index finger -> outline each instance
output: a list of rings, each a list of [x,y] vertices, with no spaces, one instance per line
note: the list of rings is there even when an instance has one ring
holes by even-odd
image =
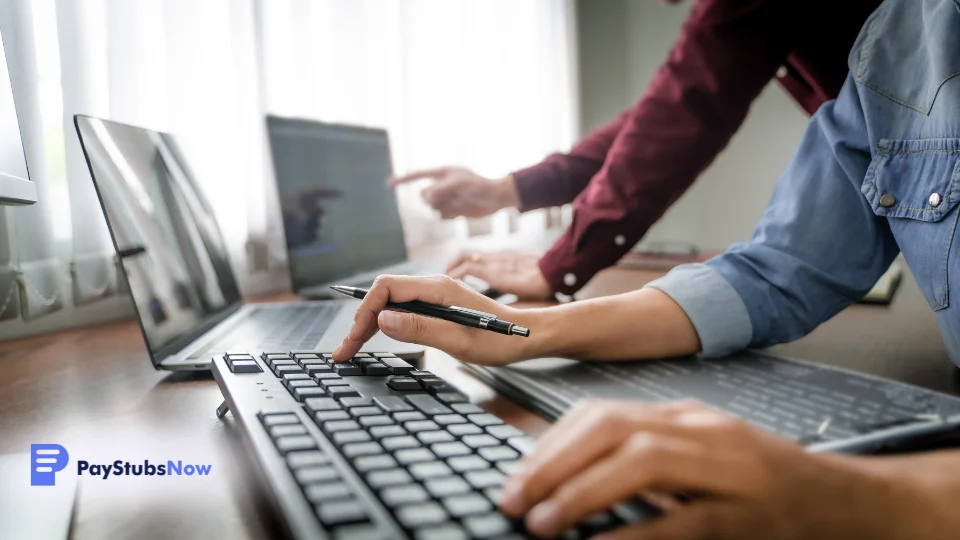
[[[429,169],[425,169],[411,172],[404,175],[391,177],[388,181],[390,186],[395,186],[426,178],[436,178],[444,175],[448,173],[451,168],[447,166]]]

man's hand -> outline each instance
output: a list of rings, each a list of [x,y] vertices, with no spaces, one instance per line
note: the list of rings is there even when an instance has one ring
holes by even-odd
[[[378,277],[358,308],[351,328],[341,344],[332,354],[335,361],[346,361],[359,351],[362,345],[380,330],[386,335],[401,342],[415,343],[439,349],[460,360],[487,365],[501,365],[537,356],[536,347],[544,327],[538,323],[537,310],[518,310],[498,303],[469,289],[447,276],[414,277],[382,275]],[[387,301],[406,302],[416,300],[446,306],[458,306],[495,314],[499,318],[531,329],[531,337],[508,336],[416,314],[386,310]]]
[[[470,218],[485,217],[505,208],[518,206],[519,199],[512,176],[497,180],[487,179],[465,168],[459,167],[442,167],[434,169],[416,171],[403,176],[391,178],[390,185],[394,186],[426,178],[434,179],[435,183],[423,191],[421,195],[425,202],[440,213],[443,219],[450,219],[462,216]]]
[[[553,292],[543,276],[538,265],[539,256],[532,254],[513,251],[485,252],[463,251],[447,265],[446,274],[455,279],[461,279],[467,275],[484,280],[494,289],[505,294],[513,294],[522,300],[546,300],[552,297]]]
[[[931,515],[924,515],[923,505],[932,506],[931,499],[907,473],[897,478],[876,472],[876,468],[863,464],[871,459],[810,454],[801,447],[693,401],[654,405],[633,402],[583,401],[560,420],[540,439],[534,452],[524,458],[504,486],[500,508],[509,515],[523,516],[531,533],[552,538],[594,514],[642,493],[669,501],[661,517],[602,535],[603,539],[732,539],[761,538],[765,540],[929,538]]]

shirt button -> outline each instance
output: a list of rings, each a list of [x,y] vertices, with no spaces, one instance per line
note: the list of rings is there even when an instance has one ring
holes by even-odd
[[[928,201],[931,206],[935,208],[941,205],[942,199],[939,193],[932,193],[929,198]]]
[[[776,73],[776,77],[781,79],[787,76],[788,72],[786,66],[780,66],[777,71]]]
[[[577,281],[577,280],[576,276],[572,273],[568,273],[564,275],[563,280],[565,285],[569,287],[571,287],[575,285]]]
[[[896,200],[893,195],[888,193],[881,196],[879,202],[881,206],[889,208],[895,204]]]
[[[618,246],[623,246],[625,243],[625,237],[622,235],[616,235],[614,239],[614,243]]]

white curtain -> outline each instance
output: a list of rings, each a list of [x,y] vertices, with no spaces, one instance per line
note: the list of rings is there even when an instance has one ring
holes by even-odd
[[[279,208],[263,120],[266,113],[388,128],[397,172],[445,163],[465,164],[486,175],[499,176],[570,145],[576,132],[572,0],[71,0],[5,0],[0,3],[0,28],[6,49],[30,172],[40,191],[40,202],[32,207],[1,209],[0,248],[0,321],[0,338],[128,313],[129,302],[118,282],[112,246],[75,132],[72,115],[81,113],[174,133],[178,137],[194,173],[211,202],[245,294],[281,288],[287,283]],[[399,194],[409,244],[435,240],[439,234],[467,234],[464,225],[444,225],[419,201],[420,186],[407,186]],[[494,219],[494,230],[505,231],[514,223],[507,215]]]

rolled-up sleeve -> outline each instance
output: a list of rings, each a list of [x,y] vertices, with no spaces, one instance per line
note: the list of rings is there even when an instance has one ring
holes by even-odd
[[[650,284],[671,296],[684,310],[700,335],[704,355],[724,354],[743,347],[761,347],[799,339],[849,305],[863,297],[900,251],[885,219],[876,215],[860,191],[871,158],[870,139],[855,83],[849,77],[837,100],[824,105],[811,121],[792,160],[780,178],[765,212],[749,242],[732,245],[728,251],[702,264],[679,267],[665,277]],[[744,309],[749,323],[743,320]]]

